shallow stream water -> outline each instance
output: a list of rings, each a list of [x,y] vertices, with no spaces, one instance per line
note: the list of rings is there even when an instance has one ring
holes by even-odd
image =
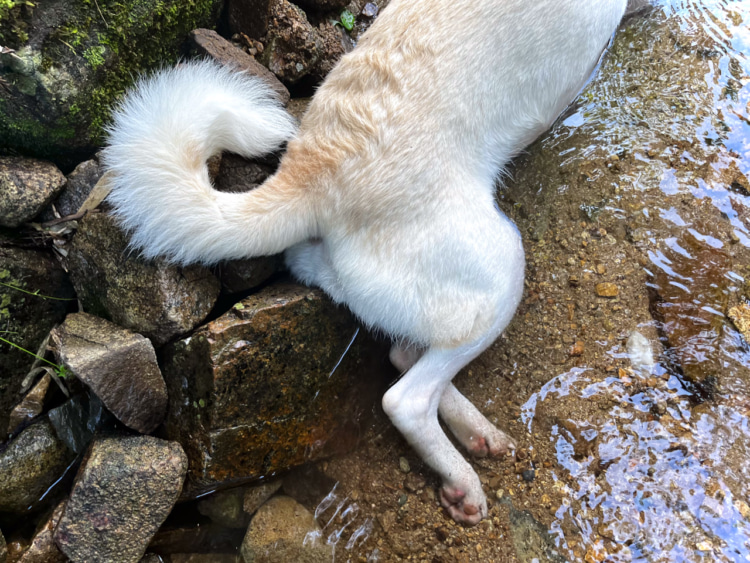
[[[611,245],[592,264],[579,255],[583,278],[632,259],[629,250],[639,259],[629,274],[617,276],[620,305],[603,325],[613,337],[596,342],[605,366],[583,362],[562,371],[530,396],[522,407],[522,420],[536,441],[548,439],[556,460],[550,474],[559,501],[549,526],[562,553],[573,561],[750,561],[750,450],[750,348],[726,314],[750,296],[745,280],[750,274],[749,251],[750,155],[750,1],[668,0],[627,22],[595,78],[566,117],[530,154],[525,167],[549,159],[558,161],[557,194],[536,196],[555,203],[566,197],[577,201],[587,226],[606,224]],[[541,241],[551,232],[532,218],[532,236]],[[643,300],[633,296],[639,292],[648,296],[649,318],[643,314]],[[561,182],[573,170],[584,176],[571,183]],[[598,404],[596,414],[582,407],[583,403]]]

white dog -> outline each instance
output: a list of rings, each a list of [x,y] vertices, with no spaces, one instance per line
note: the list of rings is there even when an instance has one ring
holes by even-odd
[[[498,455],[514,445],[507,435],[496,428],[450,383],[455,374],[491,344],[511,320],[523,291],[524,257],[519,231],[494,203],[495,183],[504,165],[548,127],[584,85],[625,12],[626,0],[392,0],[352,52],[343,57],[318,90],[298,130],[262,81],[203,62],[186,64],[141,82],[117,111],[104,161],[115,178],[110,200],[136,246],[148,257],[163,255],[177,263],[207,263],[284,251],[292,273],[303,282],[323,288],[335,301],[346,304],[363,322],[394,337],[391,359],[405,374],[383,397],[384,411],[428,465],[442,477],[441,502],[456,521],[474,525],[487,515],[486,499],[477,475],[440,428],[438,413],[458,441],[474,456]],[[256,189],[245,193],[221,193],[212,189],[205,160],[225,149],[251,158],[270,151],[289,141],[277,173]]]

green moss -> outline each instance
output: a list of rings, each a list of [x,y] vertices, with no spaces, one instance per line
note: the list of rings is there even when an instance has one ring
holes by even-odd
[[[180,47],[193,28],[214,26],[222,0],[97,0],[72,0],[73,11],[65,21],[54,26],[42,44],[33,78],[38,83],[34,93],[27,83],[24,91],[36,98],[31,108],[4,106],[0,98],[0,147],[18,148],[57,161],[56,154],[78,151],[91,151],[101,144],[113,105],[139,74],[164,65],[173,64],[178,58]],[[6,72],[2,77],[5,81],[20,80]],[[0,0],[1,5],[20,0]]]
[[[35,4],[27,0],[0,0],[0,45],[20,45],[28,40],[26,16],[30,14]]]

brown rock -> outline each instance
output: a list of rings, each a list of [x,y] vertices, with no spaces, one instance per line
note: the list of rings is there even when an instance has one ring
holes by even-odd
[[[21,402],[13,408],[10,414],[8,426],[8,434],[12,435],[19,429],[41,413],[44,405],[44,400],[51,382],[51,376],[46,372],[33,387],[24,396]]]
[[[177,499],[182,486],[187,466],[185,454],[178,444],[147,436],[113,437],[96,440],[89,449],[77,476],[70,497],[55,533],[55,541],[63,553],[72,560],[90,563],[138,562],[144,554],[150,540],[166,518]]]
[[[278,96],[279,100],[286,106],[290,98],[290,94],[284,85],[265,67],[257,61],[250,55],[223,38],[214,31],[206,29],[196,29],[190,33],[190,38],[198,54],[208,57],[220,63],[262,78]]]
[[[192,330],[211,310],[219,294],[219,282],[206,268],[195,266],[183,268],[168,265],[163,260],[147,261],[137,256],[137,251],[128,248],[128,238],[107,213],[89,214],[81,220],[69,250],[69,268],[74,285],[85,310],[148,337],[158,347],[177,336]]]
[[[268,27],[268,32],[262,40],[265,48],[260,59],[262,63],[282,81],[293,84],[310,73],[318,63],[323,47],[323,42],[317,31],[309,22],[304,12],[298,7],[286,0],[272,0],[270,4]]]
[[[151,433],[162,421],[166,413],[167,401],[166,386],[160,372],[153,346],[147,338],[92,315],[77,312],[68,316],[63,324],[53,331],[52,336],[57,345],[57,351],[62,361],[102,402],[123,424],[141,433]]]
[[[220,265],[218,272],[222,286],[222,290],[228,293],[241,293],[259,286],[280,270],[283,264],[283,255],[277,255],[230,261]]]
[[[182,442],[190,460],[188,493],[194,494],[271,474],[348,449],[357,441],[361,416],[370,411],[385,374],[393,374],[385,363],[385,350],[372,342],[347,311],[336,307],[319,291],[293,285],[281,285],[270,287],[238,303],[225,315],[201,328],[190,337],[167,346],[163,366],[169,392],[170,404],[166,427],[168,437]]]
[[[0,454],[0,513],[23,514],[31,507],[39,505],[41,497],[63,474],[75,455],[56,436],[48,420],[44,419],[22,431]]]
[[[63,188],[66,181],[64,176],[54,164],[34,159],[18,157],[0,157],[0,226],[11,227],[16,227],[32,219],[42,211]]]
[[[610,298],[617,297],[619,293],[619,289],[616,284],[609,282],[603,282],[596,285],[596,292],[598,296],[602,297],[606,297]]]
[[[292,561],[310,563],[328,563],[333,560],[333,546],[326,545],[322,531],[310,512],[291,498],[283,496],[277,496],[272,498],[258,510],[249,527],[242,544],[241,551],[245,563],[287,563]]]
[[[41,525],[36,530],[29,546],[16,561],[16,563],[62,563],[68,560],[59,550],[54,541],[54,531],[63,512],[65,503],[61,502]]]

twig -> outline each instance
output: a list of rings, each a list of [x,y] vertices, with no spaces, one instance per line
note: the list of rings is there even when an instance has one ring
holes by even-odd
[[[42,228],[46,228],[62,223],[81,219],[88,213],[98,212],[98,210],[93,210],[85,209],[72,214],[58,218],[42,223],[41,226]]]

